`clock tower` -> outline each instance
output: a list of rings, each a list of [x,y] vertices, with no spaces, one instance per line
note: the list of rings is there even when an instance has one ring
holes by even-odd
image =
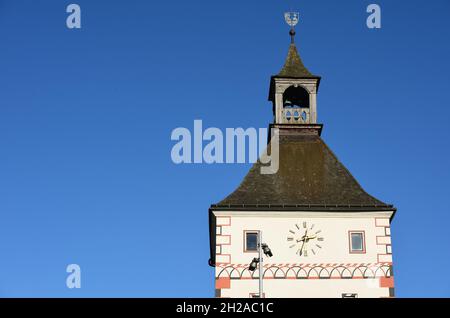
[[[321,138],[322,124],[318,123],[317,103],[316,98],[321,78],[311,73],[304,65],[296,47],[294,26],[298,20],[298,14],[291,14],[291,41],[285,63],[280,72],[271,77],[269,95],[274,117],[270,125],[271,137],[276,130],[279,155],[279,168],[275,174],[261,174],[261,162],[256,162],[235,191],[209,209],[210,253],[210,265],[215,268],[215,283],[216,297],[259,297],[260,280],[264,285],[262,297],[394,297],[394,288],[390,224],[396,211],[394,207],[375,198],[366,192]],[[262,242],[267,244],[273,253],[272,257],[263,256],[263,266],[256,270],[251,260],[259,260],[259,236],[262,232]],[[274,141],[269,139],[269,148]]]

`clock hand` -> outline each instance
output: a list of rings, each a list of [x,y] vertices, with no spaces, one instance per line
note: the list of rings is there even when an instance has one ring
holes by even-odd
[[[305,244],[307,235],[307,230],[306,230],[304,235],[301,240],[302,242],[303,240],[302,246],[300,250],[300,255],[302,255],[303,248]]]
[[[302,238],[295,241],[298,243],[304,241],[306,238],[307,240],[307,231],[305,231],[305,233],[302,237]]]
[[[300,250],[300,257],[303,253],[303,248],[305,244],[305,240],[304,239],[301,247]]]

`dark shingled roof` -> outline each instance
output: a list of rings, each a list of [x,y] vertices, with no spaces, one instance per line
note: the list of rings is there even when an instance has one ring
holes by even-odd
[[[304,65],[298,53],[296,46],[292,43],[289,48],[288,54],[284,65],[281,71],[277,75],[277,77],[298,78],[317,78],[317,76],[313,75]]]
[[[218,204],[210,206],[213,210],[222,209],[245,210],[249,209],[264,210],[303,210],[301,209],[322,211],[335,210],[344,211],[393,210],[392,206],[380,201],[366,193],[351,174],[342,164],[324,142],[319,135],[286,135],[280,136],[279,157],[279,171],[275,174],[260,174],[261,163],[257,162],[253,166],[237,189]]]

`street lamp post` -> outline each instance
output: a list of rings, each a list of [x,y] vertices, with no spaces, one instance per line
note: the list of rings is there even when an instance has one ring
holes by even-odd
[[[267,244],[263,243],[262,242],[262,231],[258,231],[257,241],[258,257],[253,259],[249,266],[249,270],[253,272],[259,265],[259,298],[263,298],[263,254],[269,257],[272,257],[273,255],[270,249]]]
[[[258,234],[258,243],[259,263],[259,298],[263,298],[263,266],[262,247],[262,231],[259,231]]]

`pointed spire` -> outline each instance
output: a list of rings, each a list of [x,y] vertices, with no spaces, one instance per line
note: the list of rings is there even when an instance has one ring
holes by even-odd
[[[289,33],[291,37],[291,42],[286,60],[284,65],[281,71],[276,75],[279,77],[302,78],[316,77],[305,67],[300,57],[294,42],[295,31],[292,27]]]

